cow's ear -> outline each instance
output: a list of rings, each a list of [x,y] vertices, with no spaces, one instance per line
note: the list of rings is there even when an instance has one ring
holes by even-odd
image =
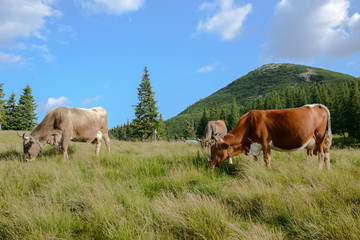
[[[228,144],[224,142],[222,144],[221,142],[221,147],[225,150],[227,150],[229,148],[229,144]]]

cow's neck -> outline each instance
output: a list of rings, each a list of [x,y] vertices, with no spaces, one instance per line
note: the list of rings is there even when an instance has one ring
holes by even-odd
[[[50,131],[45,131],[45,129],[44,128],[40,128],[38,124],[38,127],[33,130],[35,131],[31,132],[31,135],[44,146],[46,143],[48,139],[51,134],[50,133],[49,135]]]
[[[230,131],[224,138],[225,143],[227,143],[229,145],[228,152],[231,158],[232,157],[236,156],[244,152],[244,146],[243,141],[246,133],[246,129],[243,127],[243,123],[245,120],[246,119],[242,118],[233,130]]]
[[[229,137],[228,135],[226,139],[225,137],[225,144],[226,142],[229,146],[228,150],[228,154],[232,157],[236,156],[242,153],[243,153],[243,146],[242,141],[243,137],[241,136],[234,135],[230,135]]]

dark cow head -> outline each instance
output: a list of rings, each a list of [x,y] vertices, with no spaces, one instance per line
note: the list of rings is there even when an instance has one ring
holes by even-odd
[[[230,157],[228,149],[229,149],[229,144],[225,143],[222,139],[217,138],[211,147],[211,151],[210,156],[208,160],[208,166],[214,169],[215,167],[220,165],[226,160]]]
[[[35,160],[36,156],[41,152],[41,147],[39,143],[37,141],[31,134],[28,137],[24,135],[26,134],[21,135],[18,133],[19,136],[22,137],[24,154],[24,161],[31,161]]]
[[[205,149],[209,146],[209,141],[206,139],[198,139],[198,142],[200,142],[202,148]]]

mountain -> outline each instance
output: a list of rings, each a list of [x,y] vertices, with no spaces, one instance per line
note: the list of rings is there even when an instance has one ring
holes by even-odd
[[[186,125],[186,120],[194,120],[196,123],[201,118],[204,108],[209,109],[211,105],[216,104],[219,109],[224,109],[226,113],[230,113],[230,108],[234,98],[236,99],[238,105],[241,105],[248,101],[256,98],[272,91],[280,90],[286,87],[304,84],[322,83],[338,81],[345,81],[358,80],[358,78],[345,74],[319,68],[315,68],[310,66],[292,64],[278,63],[274,63],[264,65],[237,79],[225,87],[219,90],[207,97],[196,102],[174,117],[165,121],[167,129],[169,135],[177,134],[179,136],[183,133]]]

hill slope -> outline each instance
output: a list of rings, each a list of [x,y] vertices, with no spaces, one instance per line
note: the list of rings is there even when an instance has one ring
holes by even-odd
[[[275,90],[279,90],[289,86],[295,86],[302,83],[308,84],[316,82],[321,83],[336,81],[345,81],[356,80],[357,78],[349,75],[318,68],[308,66],[292,64],[275,63],[262,66],[237,79],[225,87],[205,98],[195,103],[176,116],[166,121],[165,123],[170,134],[183,132],[185,128],[185,120],[190,119],[196,121],[201,118],[204,107],[210,108],[211,104],[216,104],[228,113],[234,97],[238,103],[240,105],[249,100]]]

